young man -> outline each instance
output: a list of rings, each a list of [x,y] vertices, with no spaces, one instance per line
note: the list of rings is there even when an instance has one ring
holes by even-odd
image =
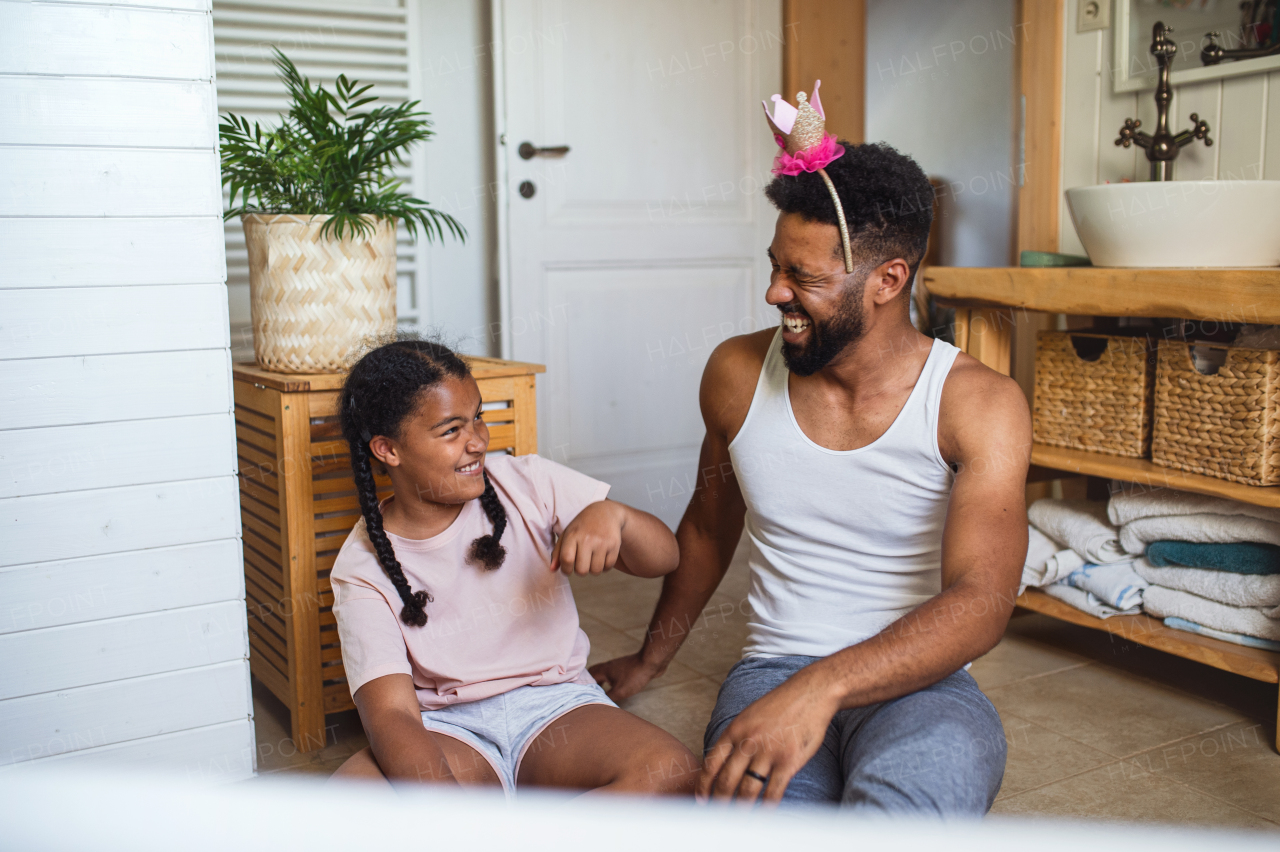
[[[695,622],[726,571],[745,521],[750,540],[751,614],[745,655],[725,680],[705,737],[706,759],[697,790],[701,798],[838,802],[872,812],[981,816],[990,808],[1003,776],[1006,746],[998,714],[963,667],[999,642],[1011,611],[1027,546],[1024,488],[1030,444],[1030,414],[1017,384],[942,341],[922,336],[909,320],[910,286],[925,251],[932,215],[932,188],[915,162],[885,145],[846,145],[823,173],[778,174],[765,193],[780,211],[769,255],[773,268],[767,300],[781,311],[781,328],[730,339],[714,350],[704,373],[699,399],[706,427],[699,467],[703,477],[678,529],[680,565],[667,579],[641,652],[598,665],[592,671],[617,700],[633,694],[666,669],[686,633],[672,626]],[[850,236],[844,244],[833,194],[837,194]]]

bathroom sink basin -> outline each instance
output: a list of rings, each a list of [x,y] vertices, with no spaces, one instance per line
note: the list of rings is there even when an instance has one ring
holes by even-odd
[[[1208,180],[1122,183],[1067,189],[1066,198],[1077,233],[1094,265],[1112,267],[1263,267],[1280,265],[1280,181],[1218,181]]]

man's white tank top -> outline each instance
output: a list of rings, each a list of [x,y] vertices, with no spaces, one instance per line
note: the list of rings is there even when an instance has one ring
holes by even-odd
[[[959,349],[935,339],[922,372],[901,411],[886,431],[870,445],[846,452],[824,448],[804,435],[792,410],[779,330],[770,344],[747,417],[729,447],[735,473],[747,506],[746,527],[750,542],[750,622],[744,656],[829,655],[872,636],[941,591],[941,541],[954,474],[941,455],[937,440],[941,392]]]

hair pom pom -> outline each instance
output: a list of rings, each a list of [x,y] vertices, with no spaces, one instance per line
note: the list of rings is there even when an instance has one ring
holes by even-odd
[[[506,551],[500,540],[507,524],[506,512],[499,499],[486,470],[483,474],[485,485],[485,489],[480,498],[481,504],[487,516],[494,526],[493,534],[480,536],[472,541],[468,556],[469,561],[479,562],[486,570],[494,570],[501,566],[505,558]]]
[[[402,622],[409,626],[422,627],[427,623],[428,619],[425,609],[426,604],[432,599],[425,591],[420,590],[411,594],[411,600],[406,602],[400,614]]]

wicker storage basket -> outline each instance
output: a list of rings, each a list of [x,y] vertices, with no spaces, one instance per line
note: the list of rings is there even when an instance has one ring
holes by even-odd
[[[1226,359],[1213,375],[1200,373],[1192,359],[1192,344],[1180,341],[1160,341],[1155,396],[1155,426],[1152,447],[1152,461],[1167,467],[1253,485],[1280,485],[1280,440],[1280,417],[1277,412],[1278,351],[1210,346]]]
[[[319,233],[328,216],[299,216],[287,214],[250,214],[242,217],[249,257],[251,309],[255,357],[261,368],[284,373],[318,373],[343,371],[352,353],[367,338],[391,334],[396,329],[396,236],[394,222],[379,219],[372,234],[365,236],[348,235],[340,241]]]
[[[1033,438],[1036,443],[1141,459],[1149,455],[1152,423],[1152,395],[1155,355],[1153,344],[1147,337],[1047,331],[1038,333],[1035,366]],[[1078,353],[1073,338],[1080,343],[1086,357]]]

